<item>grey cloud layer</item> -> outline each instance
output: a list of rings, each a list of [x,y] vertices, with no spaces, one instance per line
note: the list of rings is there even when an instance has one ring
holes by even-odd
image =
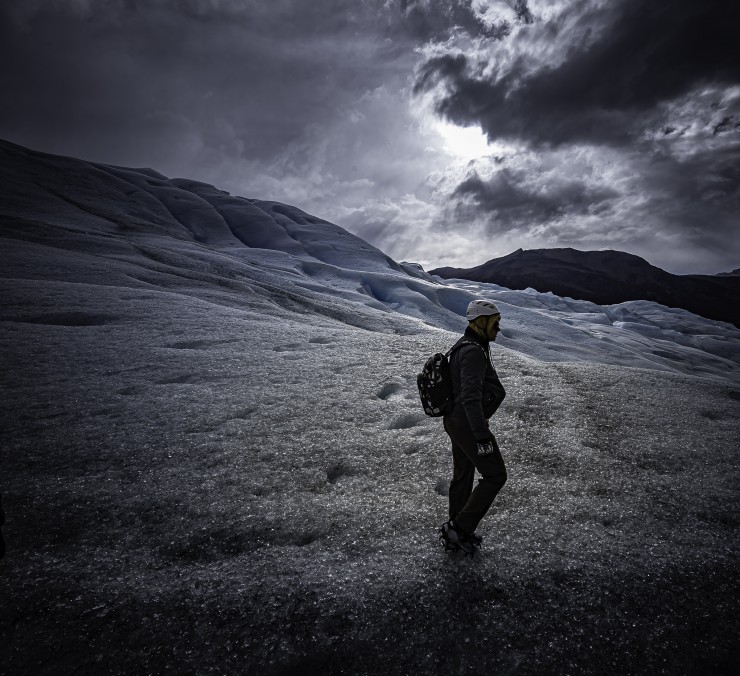
[[[38,0],[10,0],[0,6],[0,58],[8,65],[0,75],[2,90],[12,93],[0,108],[0,131],[17,141],[61,152],[75,151],[92,159],[137,163],[165,159],[165,171],[197,156],[207,163],[223,157],[265,160],[282,155],[284,148],[302,138],[306,129],[343,117],[361,95],[383,85],[403,89],[418,59],[414,47],[449,35],[453,28],[475,35],[492,35],[508,29],[506,20],[484,23],[467,0],[440,2],[425,0],[311,0],[247,0],[232,3],[225,0],[142,1],[132,0],[42,2]]]
[[[85,0],[48,3],[36,0],[0,4],[0,58],[13,66],[0,73],[0,87],[14,94],[0,108],[0,136],[35,148],[115,164],[153,167],[166,174],[194,177],[238,193],[289,202],[352,228],[354,232],[404,257],[396,244],[418,239],[412,231],[433,221],[433,208],[405,196],[424,188],[426,173],[437,160],[410,109],[407,89],[419,56],[413,50],[428,40],[449,35],[453,29],[477,35],[492,34],[502,21],[481,22],[467,1],[442,3],[413,0],[312,0],[243,1],[189,0],[178,2],[122,0],[103,3]]]
[[[69,8],[41,10],[27,19],[25,27],[12,31],[8,20],[1,48],[3,61],[13,65],[2,74],[2,90],[14,92],[0,111],[0,126],[23,138],[36,139],[47,147],[64,146],[66,139],[75,138],[80,152],[100,159],[144,155],[157,160],[188,140],[218,154],[264,159],[275,155],[287,143],[299,137],[309,124],[335,114],[356,92],[382,83],[387,73],[372,63],[383,63],[387,49],[383,43],[356,35],[360,27],[335,3],[275,3],[269,12],[259,8],[265,3],[246,3],[238,14],[226,2],[206,14],[201,3],[138,4],[132,2],[74,11]],[[355,75],[362,70],[361,83]]]
[[[492,39],[502,39],[511,33],[511,21],[505,17],[495,17],[489,21],[485,20],[481,14],[475,11],[471,0],[450,0],[443,2],[432,0],[401,0],[393,6],[404,29],[422,43],[430,40],[441,41],[448,39],[456,32],[462,32],[471,36],[480,36]],[[516,14],[518,20],[526,20],[526,2]]]
[[[666,241],[682,251],[673,257],[682,264],[700,252],[706,270],[736,267],[740,244],[730,245],[737,218],[740,114],[740,64],[732,37],[739,11],[727,3],[578,0],[571,2],[492,0],[486,4],[469,0],[271,0],[106,0],[10,0],[0,5],[0,86],[5,94],[0,111],[0,136],[34,148],[116,164],[153,167],[165,173],[209,181],[236,193],[289,202],[347,227],[396,257],[465,267],[506,252],[498,246],[620,246],[661,264]],[[492,138],[509,138],[517,149],[466,168],[444,153],[428,126],[430,97],[440,114],[459,124],[479,125]]]

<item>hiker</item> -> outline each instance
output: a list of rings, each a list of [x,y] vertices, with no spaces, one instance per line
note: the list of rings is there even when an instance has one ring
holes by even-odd
[[[498,408],[505,397],[505,391],[491,362],[489,341],[495,341],[500,329],[501,314],[495,303],[485,300],[474,300],[468,306],[466,314],[468,325],[462,338],[457,342],[450,358],[450,370],[454,407],[443,419],[444,427],[452,442],[453,474],[449,490],[449,521],[440,528],[440,535],[447,549],[460,549],[472,555],[483,539],[474,532],[507,479],[506,468],[496,440],[488,425],[488,421]],[[481,476],[474,490],[473,483],[476,468]]]

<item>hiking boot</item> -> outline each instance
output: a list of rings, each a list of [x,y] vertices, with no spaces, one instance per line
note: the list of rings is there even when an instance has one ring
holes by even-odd
[[[457,551],[458,547],[451,542],[448,537],[447,532],[449,528],[449,521],[439,528],[439,539],[444,546],[446,551],[452,550],[453,551]]]
[[[483,537],[475,533],[470,536],[472,542],[475,547],[479,549],[481,546]]]
[[[461,550],[467,555],[474,555],[476,548],[473,537],[468,535],[451,520],[444,524],[440,529],[440,539],[445,543],[445,549],[454,551]]]

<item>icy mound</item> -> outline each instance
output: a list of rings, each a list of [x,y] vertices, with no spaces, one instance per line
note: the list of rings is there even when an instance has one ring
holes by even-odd
[[[40,153],[0,141],[0,214],[3,235],[23,240],[38,240],[43,231],[44,243],[61,248],[64,254],[23,250],[20,256],[50,256],[60,262],[74,251],[99,254],[152,268],[152,261],[159,264],[157,271],[175,274],[174,268],[186,268],[190,274],[203,269],[237,279],[260,281],[270,286],[262,289],[273,299],[282,295],[277,289],[287,289],[302,296],[321,294],[321,302],[313,308],[334,317],[355,314],[344,300],[386,313],[394,311],[443,328],[459,330],[460,316],[472,294],[436,283],[424,273],[421,280],[411,276],[388,256],[340,227],[284,204],[232,196],[210,185],[186,179],[170,179],[151,170],[114,167]],[[73,277],[83,264],[79,258],[65,266]],[[371,326],[358,311],[357,325]],[[385,321],[374,322],[380,330],[390,330]]]
[[[465,280],[446,280],[449,285],[477,296],[491,299],[502,309],[503,319],[499,344],[545,361],[587,361],[624,366],[676,371],[689,374],[718,376],[736,381],[740,378],[740,330],[731,324],[703,318],[682,309],[666,307],[650,301],[631,301],[609,306],[600,306],[588,301],[575,300],[533,290],[513,291],[496,285]]]
[[[0,175],[2,179],[2,216],[13,218],[43,217],[50,224],[88,232],[124,234],[141,231],[195,241],[215,248],[242,246],[280,251],[300,258],[316,260],[357,270],[400,271],[398,264],[374,247],[339,227],[288,205],[233,196],[210,185],[186,179],[170,179],[149,169],[134,169],[109,166],[35,152],[0,140]]]

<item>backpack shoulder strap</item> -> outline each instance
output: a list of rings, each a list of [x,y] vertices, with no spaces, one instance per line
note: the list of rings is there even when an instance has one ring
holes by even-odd
[[[445,355],[449,358],[457,350],[467,345],[473,345],[477,346],[485,352],[485,349],[479,343],[466,339],[461,339],[456,343],[455,343]]]
[[[485,358],[488,364],[492,366],[490,355],[483,346],[476,342],[468,339],[462,338],[454,345],[450,349],[446,354],[447,359],[449,360],[454,352],[463,347],[467,345],[473,345],[479,347],[484,353]]]

